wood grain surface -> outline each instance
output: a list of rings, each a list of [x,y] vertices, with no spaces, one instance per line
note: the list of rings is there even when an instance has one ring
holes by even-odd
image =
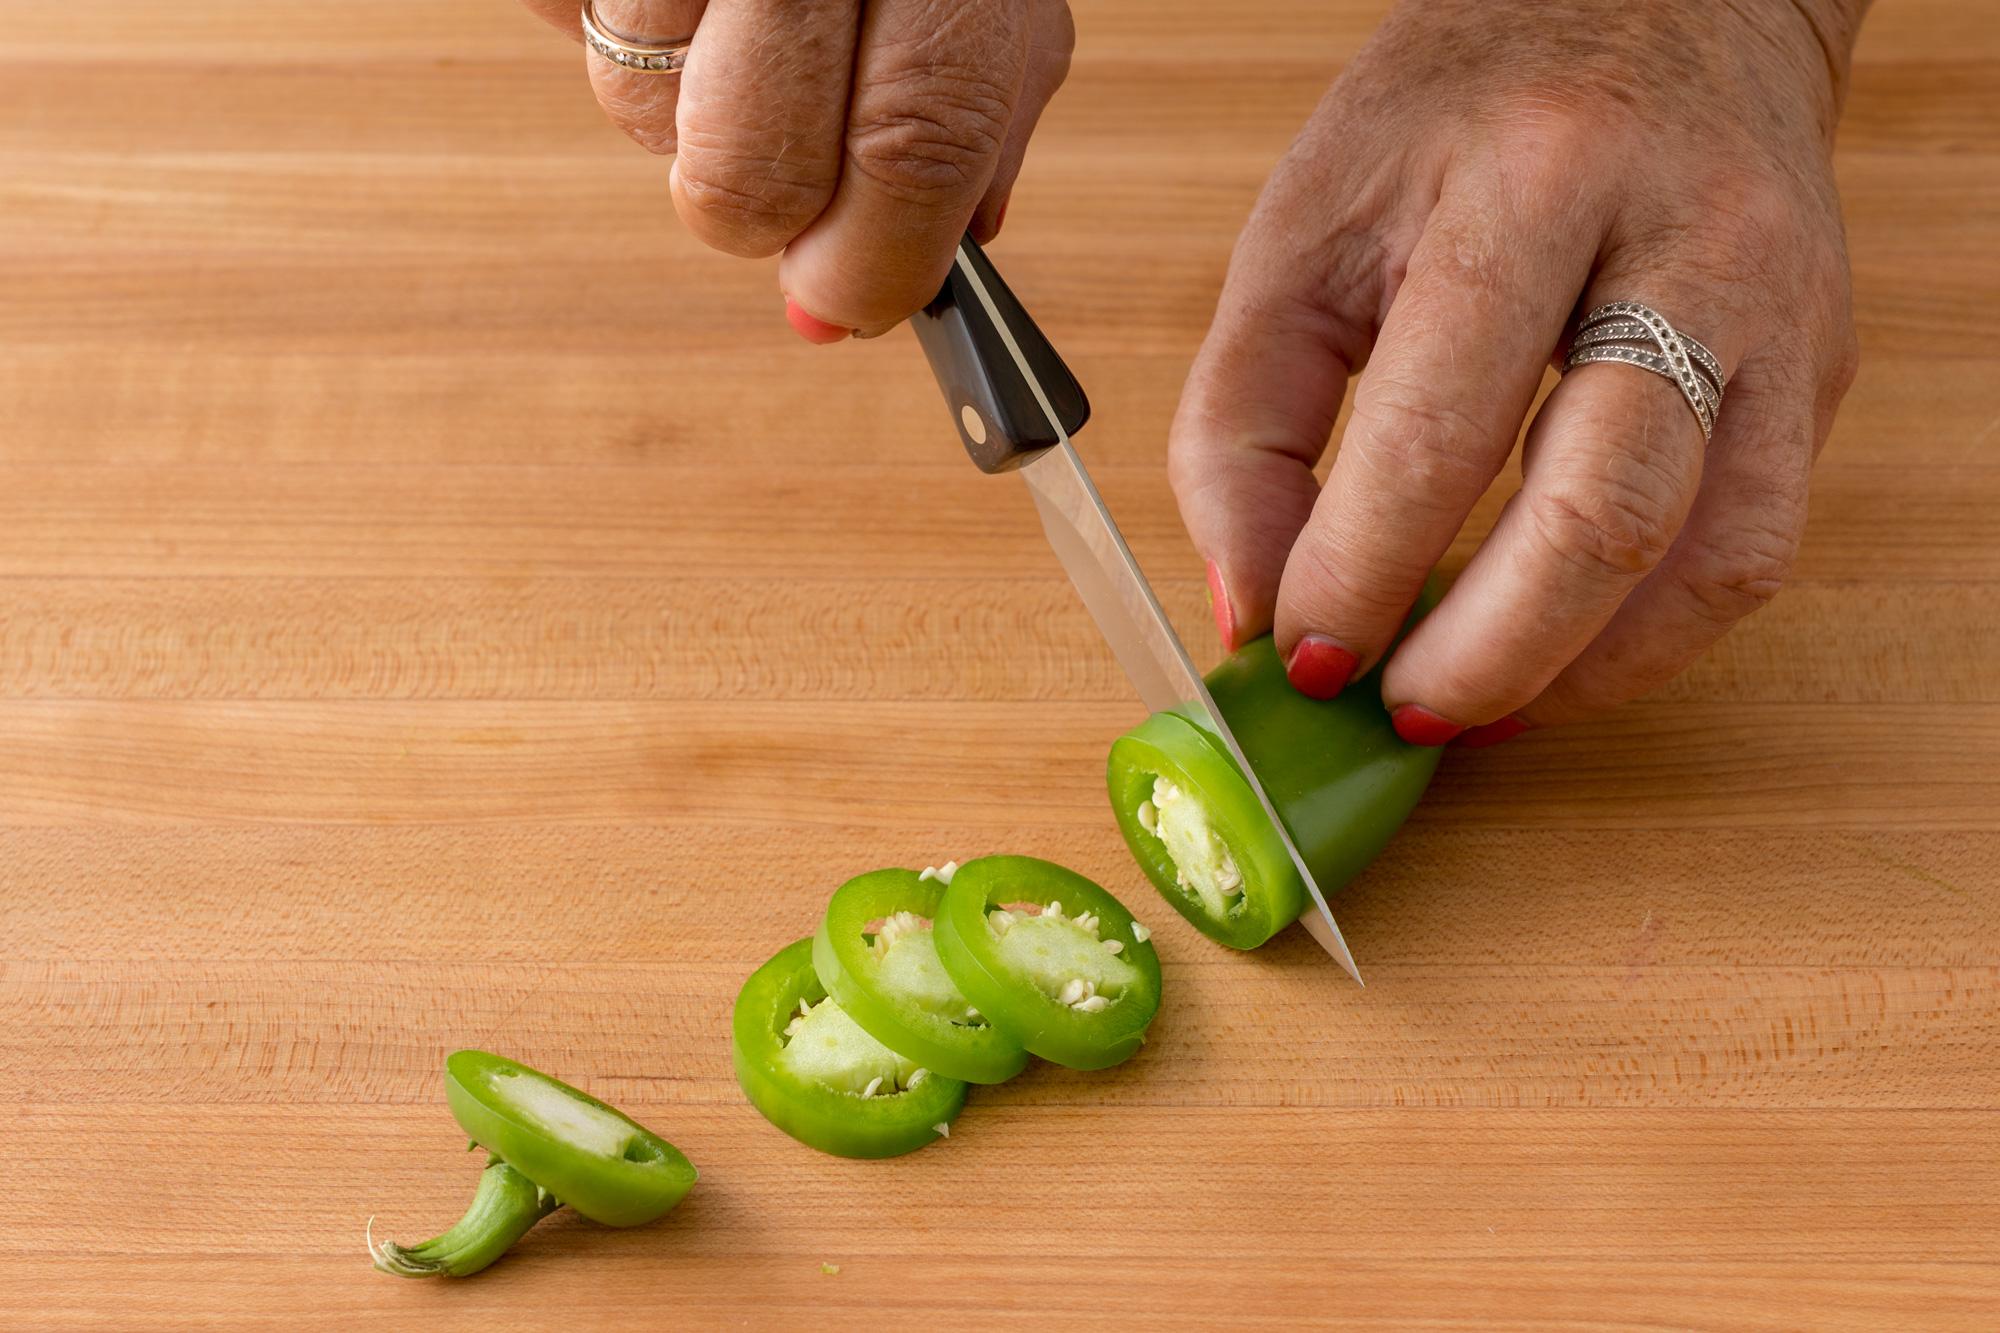
[[[2000,26],[1989,3],[1884,4],[1864,34],[1840,156],[1866,362],[1818,474],[1811,532],[1792,588],[1669,689],[1603,723],[1448,759],[1413,823],[1339,905],[1371,985],[1355,989],[1295,930],[1252,957],[1211,948],[1150,895],[1104,811],[1101,760],[1136,705],[1046,549],[1024,494],[963,464],[910,336],[819,350],[785,332],[770,267],[710,255],[671,224],[662,169],[602,122],[569,46],[508,4],[316,0],[4,4],[0,3],[0,1175],[0,1326],[12,1328],[1180,1325],[1853,1329],[2000,1327]],[[1083,451],[1192,642],[1209,652],[1199,577],[1160,470],[1164,429],[1248,201],[1327,80],[1380,16],[1375,3],[1085,0],[1075,75],[1047,118],[997,253],[1097,399]],[[947,1144],[882,1165],[821,1158],[762,1123],[732,1081],[725,1023],[737,985],[855,871],[999,850],[1043,853],[1103,879],[1155,925],[1168,979],[1163,1017],[1139,1059],[1099,1076],[1044,1067],[976,1097]],[[399,1283],[368,1268],[363,1223],[414,1240],[456,1216],[474,1175],[440,1093],[441,1057],[465,1044],[501,1049],[617,1102],[685,1148],[704,1177],[665,1223],[621,1233],[558,1216],[475,1283]],[[1503,483],[1454,552],[1461,561],[1505,496]]]

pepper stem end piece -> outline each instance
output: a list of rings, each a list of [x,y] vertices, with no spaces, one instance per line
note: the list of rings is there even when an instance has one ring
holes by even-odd
[[[375,1268],[399,1277],[469,1276],[492,1264],[540,1220],[561,1206],[560,1202],[507,1163],[494,1158],[482,1172],[473,1201],[462,1218],[447,1231],[417,1245],[405,1247],[389,1241],[373,1241],[371,1216],[366,1233],[367,1246]]]

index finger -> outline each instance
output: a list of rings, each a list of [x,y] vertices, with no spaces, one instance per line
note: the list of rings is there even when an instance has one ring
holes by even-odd
[[[1495,176],[1447,189],[1414,252],[1357,389],[1353,414],[1327,482],[1286,564],[1275,618],[1276,641],[1295,686],[1317,697],[1329,697],[1384,655],[1431,571],[1507,459],[1596,248],[1595,218],[1564,216],[1574,191],[1529,172],[1527,179]]]
[[[1027,13],[1015,0],[966,0],[944,7],[927,0],[874,0],[864,12],[847,116],[844,157],[837,187],[825,211],[787,246],[778,274],[783,293],[822,325],[872,334],[892,326],[929,301],[949,270],[958,241],[995,176],[1025,81],[1030,32]]]

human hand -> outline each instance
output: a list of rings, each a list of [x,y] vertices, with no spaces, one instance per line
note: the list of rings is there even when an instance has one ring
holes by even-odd
[[[1401,735],[1417,744],[1494,743],[1522,729],[1584,719],[1665,683],[1780,586],[1804,529],[1808,472],[1856,367],[1844,240],[1828,153],[1863,0],[1741,0],[1711,4],[1406,0],[1337,80],[1265,188],[1235,252],[1214,323],[1191,373],[1170,441],[1171,476],[1190,534],[1209,565],[1218,626],[1231,647],[1272,628],[1295,687],[1325,698],[1382,660],[1427,576],[1505,462],[1573,312],[1616,299],[1647,303],[1715,352],[1729,381],[1711,443],[1672,382],[1628,365],[1581,365],[1554,389],[1526,436],[1522,486],[1448,594],[1390,657],[1380,687]],[[1354,370],[1360,370],[1352,415],[1323,489],[1313,475]]]
[[[794,329],[816,343],[885,331],[935,296],[965,230],[986,241],[997,232],[1039,114],[1066,77],[1075,32],[1065,0],[666,0],[599,0],[599,24],[635,42],[694,38],[680,74],[637,73],[586,50],[590,81],[608,116],[646,149],[677,156],[669,175],[674,208],[690,231],[715,249],[750,258],[783,253],[778,276]],[[581,41],[578,0],[525,0],[539,16]]]

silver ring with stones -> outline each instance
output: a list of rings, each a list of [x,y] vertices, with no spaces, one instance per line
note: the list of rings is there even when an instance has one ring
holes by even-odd
[[[678,74],[685,63],[693,38],[685,37],[664,41],[620,37],[615,35],[599,20],[594,11],[594,0],[585,0],[580,11],[585,45],[609,62],[634,71],[652,74]]]
[[[1675,382],[1699,422],[1705,440],[1711,438],[1726,383],[1719,363],[1706,346],[1677,330],[1657,311],[1640,303],[1620,301],[1600,305],[1586,314],[1580,322],[1563,368],[1565,373],[1581,364],[1620,363],[1644,369]]]

